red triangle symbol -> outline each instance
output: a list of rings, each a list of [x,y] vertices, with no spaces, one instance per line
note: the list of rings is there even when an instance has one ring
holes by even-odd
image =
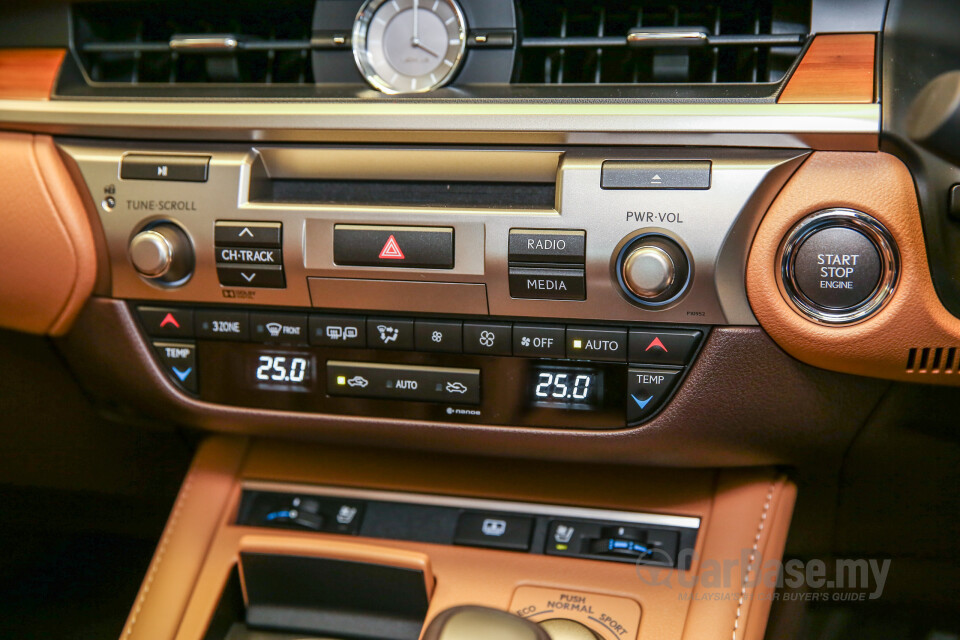
[[[379,259],[394,259],[403,260],[405,257],[396,240],[394,235],[390,235],[379,255]]]
[[[169,324],[173,324],[176,328],[180,328],[179,324],[175,318],[172,313],[167,313],[166,315],[160,324],[161,328]]]
[[[645,352],[651,349],[656,347],[661,349],[665,352],[668,352],[668,350],[663,344],[660,340],[659,337],[655,337],[654,339],[648,346],[645,350]]]

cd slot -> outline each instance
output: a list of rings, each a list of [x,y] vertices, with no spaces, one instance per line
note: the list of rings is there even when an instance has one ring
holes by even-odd
[[[450,208],[517,210],[555,210],[556,183],[515,182],[429,181],[371,180],[327,180],[281,179],[268,181],[260,189],[255,202],[294,204],[436,208]]]

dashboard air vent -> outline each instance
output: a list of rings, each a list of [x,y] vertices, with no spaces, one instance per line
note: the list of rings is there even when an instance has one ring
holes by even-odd
[[[952,347],[929,347],[925,348],[910,348],[905,370],[909,374],[952,374],[957,372],[960,367],[960,360],[957,359],[959,349]]]
[[[184,2],[175,0],[155,2],[119,2],[79,4],[74,6],[74,30],[76,51],[90,80],[95,83],[217,83],[312,84],[311,55],[311,26],[314,0],[232,0],[228,2]]]
[[[810,3],[790,0],[601,0],[594,2],[575,0],[518,0],[522,23],[519,64],[515,81],[524,84],[760,83],[778,82],[797,58],[809,34]]]

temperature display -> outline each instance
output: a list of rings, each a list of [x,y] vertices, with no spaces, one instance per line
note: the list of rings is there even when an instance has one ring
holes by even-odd
[[[282,390],[308,390],[313,374],[313,359],[311,355],[307,354],[288,353],[284,354],[261,353],[256,355],[256,359],[253,365],[255,383],[257,387],[268,389],[274,388]]]
[[[531,391],[531,402],[539,406],[554,406],[571,409],[592,409],[598,404],[602,385],[602,374],[597,370],[586,368],[549,367],[535,367],[532,372]]]

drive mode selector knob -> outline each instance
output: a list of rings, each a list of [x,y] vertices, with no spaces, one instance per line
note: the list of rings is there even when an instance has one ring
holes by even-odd
[[[539,623],[541,628],[545,629],[552,640],[598,640],[601,638],[589,628],[579,622],[573,620],[560,618],[556,618]]]
[[[191,244],[185,232],[178,226],[169,222],[162,222],[143,229],[131,239],[128,249],[128,253],[132,264],[141,276],[155,282],[175,286],[181,284],[191,275],[194,265],[194,256]]]
[[[661,234],[646,234],[633,239],[621,249],[616,266],[618,280],[627,296],[634,302],[642,306],[657,308],[671,303],[684,293],[689,283],[691,269],[686,253],[675,241]]]
[[[850,324],[864,320],[878,311],[889,299],[896,286],[899,269],[899,255],[892,237],[879,221],[865,213],[848,209],[830,209],[807,216],[788,233],[779,252],[780,284],[782,291],[795,310],[817,323],[835,325]]]

